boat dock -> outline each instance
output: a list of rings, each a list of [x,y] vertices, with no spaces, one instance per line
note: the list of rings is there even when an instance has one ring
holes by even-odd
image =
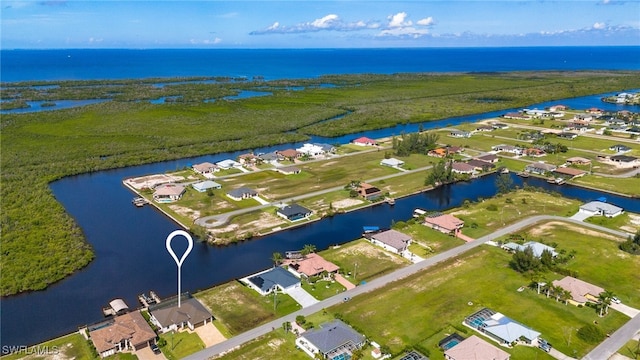
[[[137,197],[133,199],[132,202],[136,207],[142,207],[147,204],[149,204],[149,201],[146,199],[142,197]]]
[[[138,295],[138,299],[140,302],[145,308],[155,304],[162,302],[160,298],[154,291],[150,291],[148,295],[144,293]]]

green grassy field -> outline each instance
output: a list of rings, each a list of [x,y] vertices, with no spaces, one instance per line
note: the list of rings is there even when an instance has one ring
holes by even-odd
[[[168,360],[178,360],[205,348],[205,345],[196,333],[190,333],[186,331],[181,331],[179,332],[173,332],[161,334],[159,338],[167,342],[164,346],[160,346],[161,351]]]
[[[39,344],[34,347],[29,347],[26,352],[18,352],[14,354],[2,356],[2,360],[31,359],[35,360],[44,359],[50,359],[53,355],[58,354],[58,356],[70,359],[97,359],[98,357],[93,357],[93,352],[89,343],[83,336],[76,332],[72,334]],[[38,353],[43,354],[42,356],[33,356]]]

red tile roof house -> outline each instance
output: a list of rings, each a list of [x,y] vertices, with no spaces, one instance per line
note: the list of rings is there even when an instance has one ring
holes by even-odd
[[[605,291],[603,288],[597,286],[569,276],[567,276],[560,280],[554,280],[552,284],[570,292],[572,299],[567,302],[577,305],[583,305],[588,302],[592,302],[594,303],[598,302],[598,298],[599,294]]]
[[[486,360],[510,360],[510,354],[487,342],[475,335],[473,335],[444,352],[445,360],[477,360],[481,359]]]
[[[389,230],[378,233],[371,236],[370,240],[372,243],[381,247],[388,251],[401,255],[407,250],[411,242],[411,237],[395,230]]]
[[[88,327],[89,336],[100,356],[104,358],[119,352],[131,349],[135,351],[155,343],[156,334],[148,324],[139,311],[134,311]]]
[[[220,169],[214,164],[207,162],[203,162],[205,163],[196,164],[192,166],[193,170],[198,173],[203,175],[219,171]]]
[[[167,203],[176,201],[180,199],[186,191],[185,186],[180,184],[164,184],[166,185],[161,185],[156,188],[153,197],[154,201],[161,203]]]
[[[295,159],[301,157],[299,156],[303,155],[294,149],[285,149],[287,150],[277,151],[276,150],[276,154],[282,156],[282,157],[291,161],[295,160]]]
[[[371,139],[367,137],[361,137],[352,141],[352,142],[354,145],[363,146],[377,146],[378,144],[376,140]]]
[[[464,225],[464,221],[461,220],[452,215],[448,214],[442,214],[440,215],[430,217],[428,215],[425,219],[425,225],[446,234],[451,234],[456,235]]]
[[[252,153],[245,153],[247,154],[242,154],[238,156],[238,161],[239,163],[244,165],[247,164],[252,164],[256,162],[259,158]]]
[[[337,272],[340,268],[336,265],[326,260],[316,253],[311,253],[300,259],[289,259],[284,261],[283,264],[288,266],[288,270],[298,277],[305,277],[307,278],[320,275],[324,272],[331,273]]]
[[[525,155],[531,157],[541,157],[546,156],[546,152],[544,150],[536,148],[529,148],[524,151],[524,153]]]

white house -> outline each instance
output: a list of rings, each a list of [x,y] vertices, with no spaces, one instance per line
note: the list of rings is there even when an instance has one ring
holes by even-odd
[[[580,206],[579,212],[591,215],[599,215],[607,217],[614,217],[624,213],[624,210],[621,208],[611,204],[599,201],[593,201]]]
[[[388,166],[393,167],[400,167],[404,165],[404,161],[394,158],[391,158],[387,159],[383,159],[380,163],[380,165]]]
[[[282,267],[275,267],[244,278],[240,280],[259,293],[264,296],[276,291],[287,291],[302,287],[300,279]]]
[[[325,154],[325,150],[320,146],[315,144],[305,143],[301,148],[297,148],[296,151],[302,154],[305,154],[309,156],[316,156]]]
[[[221,189],[221,185],[215,182],[210,180],[205,180],[207,181],[204,181],[192,184],[192,186],[196,191],[200,192],[204,192],[208,190],[209,189]]]
[[[233,168],[238,168],[242,167],[242,164],[234,160],[228,159],[221,161],[216,163],[216,164],[220,169],[227,170]]]

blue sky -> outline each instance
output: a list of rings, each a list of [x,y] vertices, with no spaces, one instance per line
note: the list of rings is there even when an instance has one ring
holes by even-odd
[[[457,0],[433,1],[427,0],[405,1],[241,1],[113,1],[47,0],[41,1],[3,1],[0,18],[1,24],[0,47],[4,49],[75,48],[289,48],[434,47],[533,46],[626,45],[640,45],[640,0],[609,0],[511,1]]]

